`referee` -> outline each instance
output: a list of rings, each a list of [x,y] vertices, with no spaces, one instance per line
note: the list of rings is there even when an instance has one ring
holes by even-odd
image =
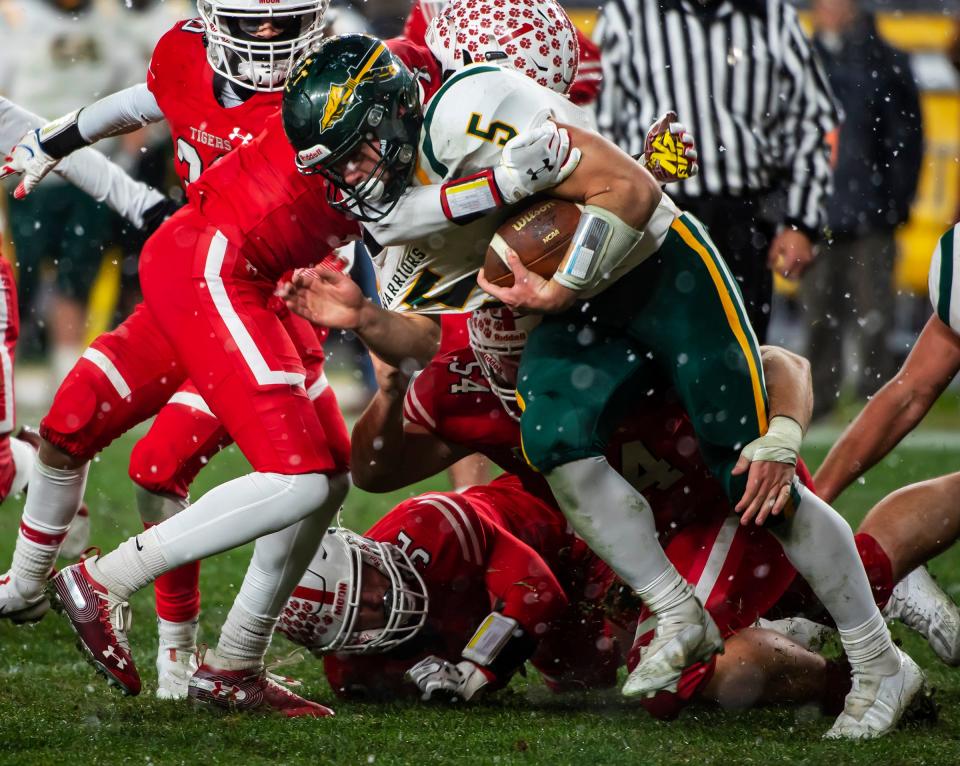
[[[601,132],[633,155],[642,152],[646,129],[660,113],[673,109],[696,136],[700,175],[670,188],[679,205],[704,222],[741,286],[750,319],[761,343],[769,322],[774,268],[788,278],[798,279],[814,258],[813,246],[824,223],[823,205],[831,185],[830,152],[826,136],[837,127],[838,113],[820,66],[792,6],[784,0],[608,0],[602,9],[595,37],[602,50],[603,86],[597,111]]]

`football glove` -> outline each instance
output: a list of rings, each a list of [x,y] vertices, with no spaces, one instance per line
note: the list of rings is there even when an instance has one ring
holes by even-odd
[[[14,198],[21,199],[31,192],[44,177],[55,168],[62,158],[87,144],[80,134],[76,124],[80,109],[36,129],[30,131],[23,136],[4,159],[4,165],[0,167],[0,179],[13,175],[23,175],[22,179],[14,191]]]
[[[464,660],[456,664],[435,656],[428,656],[412,667],[406,673],[406,678],[417,686],[421,693],[421,700],[468,701],[490,682],[490,678],[482,669],[470,661]]]
[[[666,184],[684,180],[697,175],[698,169],[694,138],[678,120],[677,114],[669,110],[653,123],[646,136],[644,144],[643,163],[659,183]]]
[[[569,132],[548,120],[539,127],[516,135],[504,145],[499,164],[494,170],[494,177],[502,198],[509,204],[558,185],[572,173],[579,162],[581,154],[579,149],[571,148]]]

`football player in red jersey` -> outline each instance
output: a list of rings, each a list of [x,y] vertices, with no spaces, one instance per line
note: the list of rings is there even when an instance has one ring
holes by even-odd
[[[526,660],[531,658],[555,689],[612,686],[621,660],[617,642],[605,629],[602,600],[614,576],[574,535],[556,507],[523,490],[518,478],[505,474],[488,484],[463,491],[427,493],[400,503],[363,536],[341,529],[330,530],[283,613],[279,628],[288,638],[325,657],[326,672],[338,695],[386,697],[420,692],[404,679],[419,661],[460,663],[461,697],[470,698],[480,690],[500,689]],[[401,563],[393,573],[383,564],[391,560]],[[424,692],[431,693],[435,687],[424,680]],[[555,650],[563,643],[569,648],[561,654]],[[354,558],[360,566],[346,566]]]
[[[146,83],[118,92],[23,137],[21,146],[37,140],[47,155],[36,154],[23,166],[10,169],[26,171],[16,193],[27,193],[62,157],[80,145],[166,118],[175,148],[175,169],[185,187],[198,179],[203,171],[230,150],[251,141],[279,106],[281,87],[295,55],[319,37],[327,0],[284,0],[282,4],[218,2],[200,5],[202,18],[179,22],[158,41],[148,70]],[[186,502],[186,485],[171,480],[169,466],[200,459],[188,451],[197,446],[221,445],[227,441],[193,384],[188,381],[171,399],[152,430],[132,453],[130,474],[139,487],[138,506],[145,524],[152,525],[180,510]],[[156,584],[159,639],[157,695],[163,698],[186,696],[186,681],[195,667],[196,630],[199,608],[198,567],[195,563],[160,577]],[[308,392],[329,428],[344,466],[347,441],[345,426],[334,428],[338,410],[333,392],[324,386],[322,343],[326,330],[316,331],[278,305],[306,369]],[[17,616],[25,607],[33,613],[46,608],[46,597],[36,598],[37,584],[15,557],[10,580],[0,590],[0,603],[6,604],[5,616]],[[55,535],[42,538],[35,533],[57,525],[28,503],[21,528],[22,547],[39,549],[39,559],[56,557]],[[106,376],[111,372],[98,343],[84,354]],[[67,402],[66,407],[76,409],[77,402]],[[40,475],[50,474],[45,464]]]
[[[329,711],[283,691],[264,676],[262,660],[275,620],[347,486],[327,444],[314,438],[323,429],[303,390],[304,371],[287,334],[268,305],[275,281],[288,269],[321,261],[326,250],[356,236],[357,226],[329,207],[326,188],[300,176],[277,115],[258,137],[209,168],[189,190],[190,204],[162,226],[145,247],[140,264],[145,303],[113,333],[101,339],[101,367],[81,359],[42,426],[46,456],[60,470],[81,477],[91,456],[130,426],[156,411],[189,376],[257,472],[222,486],[191,507],[120,546],[118,550],[65,570],[55,580],[58,596],[98,668],[126,692],[137,693],[141,684],[124,635],[126,596],[173,568],[260,536],[253,562],[216,648],[190,681],[190,695],[202,702],[245,709],[265,704],[291,715],[323,715]],[[377,40],[356,38],[366,60],[393,81],[389,114],[378,113],[377,129],[394,131],[404,109],[417,108],[419,96],[413,75]],[[52,504],[63,508],[77,487],[60,485]],[[413,57],[418,52],[401,41],[400,47]]]

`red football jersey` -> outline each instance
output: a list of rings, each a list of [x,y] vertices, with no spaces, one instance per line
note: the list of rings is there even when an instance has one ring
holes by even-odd
[[[428,493],[401,503],[367,531],[366,536],[402,547],[419,569],[429,592],[428,620],[418,637],[382,655],[332,655],[325,658],[325,668],[332,687],[340,694],[392,694],[416,691],[403,683],[403,673],[426,655],[437,655],[455,662],[481,622],[494,607],[517,621],[529,635],[537,639],[551,637],[555,625],[568,627],[578,621],[569,613],[571,606],[583,604],[587,590],[595,601],[603,596],[613,576],[575,537],[559,511],[524,491],[516,478],[506,474],[487,485],[470,488],[462,493]],[[554,572],[570,573],[565,583],[560,581]],[[563,637],[557,636],[550,641],[559,646]],[[566,668],[556,665],[558,676]]]
[[[175,169],[184,186],[197,181],[203,171],[228,152],[251,141],[264,127],[267,117],[280,109],[282,93],[255,93],[243,103],[229,108],[222,107],[214,94],[213,71],[208,64],[203,40],[204,26],[200,18],[179,22],[159,39],[147,72],[147,84],[168,122],[175,151]]]
[[[286,271],[316,264],[332,249],[360,236],[360,226],[329,206],[326,183],[319,175],[305,176],[295,166],[295,153],[284,134],[280,112],[274,111],[267,119],[262,132],[217,163],[188,188],[188,198],[216,228],[243,251],[250,267],[271,281],[275,281]],[[403,39],[388,41],[388,46],[412,69],[421,69],[428,54]],[[428,97],[440,84],[421,78],[420,83]]]

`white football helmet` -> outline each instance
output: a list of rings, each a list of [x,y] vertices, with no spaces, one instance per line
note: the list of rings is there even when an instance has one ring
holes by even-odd
[[[472,63],[483,62],[517,70],[544,86],[563,94],[568,93],[576,75],[579,62],[579,49],[575,28],[564,10],[556,0],[453,0],[434,17],[426,33],[426,44],[441,65],[444,72],[456,71]]]
[[[517,375],[521,357],[531,324],[537,322],[536,318],[517,319],[508,308],[478,308],[470,314],[467,324],[470,346],[491,389],[500,400],[508,414],[516,420],[520,419],[520,411],[516,396]]]
[[[208,60],[213,70],[234,83],[259,91],[273,92],[282,90],[286,77],[299,54],[323,36],[323,18],[330,0],[198,0],[198,10],[204,23]],[[279,32],[270,36],[272,30],[263,29],[267,22]]]
[[[359,653],[383,652],[414,637],[425,624],[429,600],[425,583],[404,551],[392,544],[377,542],[340,527],[327,530],[317,553],[281,613],[277,629],[290,640],[306,647],[316,654],[334,652]],[[364,592],[364,564],[372,566],[388,579],[389,586],[383,595],[384,625],[379,629],[355,630]]]

